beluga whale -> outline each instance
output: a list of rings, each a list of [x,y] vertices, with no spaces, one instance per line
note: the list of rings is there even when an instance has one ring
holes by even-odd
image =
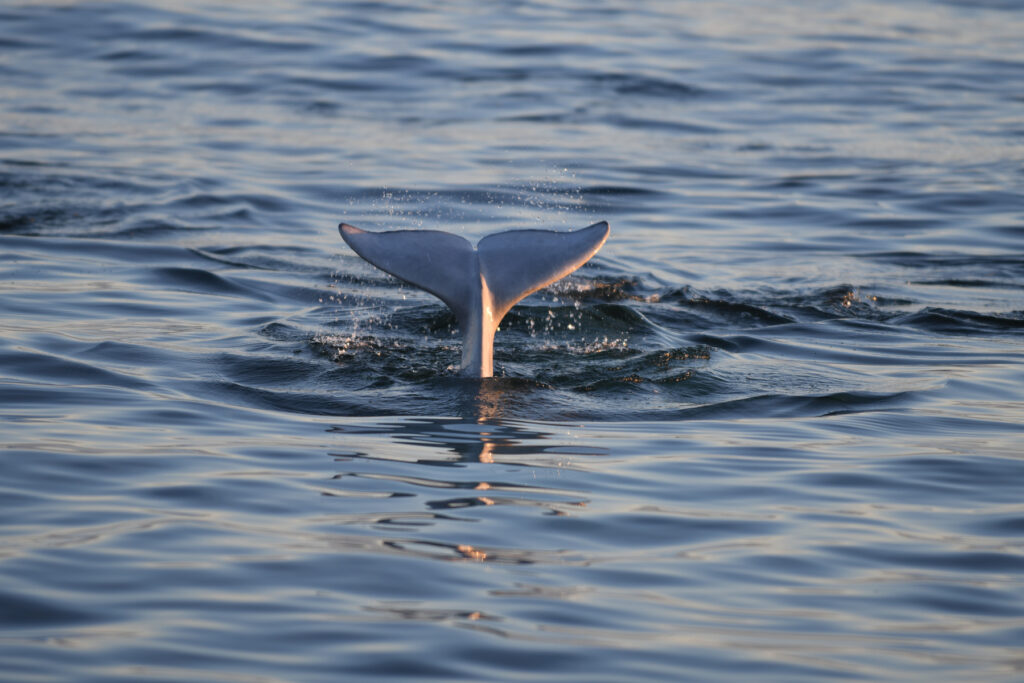
[[[603,245],[610,232],[609,223],[602,221],[572,232],[531,229],[512,230],[484,236],[475,247],[463,237],[443,231],[423,230],[366,231],[345,223],[338,225],[342,238],[359,256],[378,268],[437,297],[447,305],[456,316],[463,342],[460,375],[484,378],[493,377],[493,339],[501,320],[515,304],[530,294],[570,274],[589,260]]]

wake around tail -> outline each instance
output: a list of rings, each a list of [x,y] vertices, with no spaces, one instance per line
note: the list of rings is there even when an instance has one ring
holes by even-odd
[[[428,230],[407,230],[368,232],[344,223],[338,225],[341,236],[357,254],[375,266],[440,298],[455,313],[463,338],[461,374],[483,378],[493,376],[493,337],[504,315],[521,299],[571,273],[588,261],[603,245],[610,232],[608,223],[603,221],[569,233],[531,229],[502,232],[483,237],[475,249],[465,238],[450,233]]]

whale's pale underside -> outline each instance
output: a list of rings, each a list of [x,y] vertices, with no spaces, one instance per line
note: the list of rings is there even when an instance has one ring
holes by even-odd
[[[573,232],[560,232],[532,229],[507,231],[486,236],[474,247],[464,238],[447,232],[428,230],[405,230],[370,232],[342,223],[339,230],[346,243],[360,256],[375,266],[440,298],[456,315],[463,340],[461,375],[484,378],[493,375],[493,338],[500,322],[513,305],[531,293],[566,276],[587,262],[604,244],[610,232],[608,223],[603,221]]]

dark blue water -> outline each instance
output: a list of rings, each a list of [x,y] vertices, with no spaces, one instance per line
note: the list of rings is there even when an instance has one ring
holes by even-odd
[[[1024,668],[1024,11],[1017,2],[698,2],[341,3],[286,0],[263,3],[6,2],[0,10],[0,673],[2,681],[324,681],[416,677],[426,680],[1020,680]],[[608,219],[613,235],[590,265],[516,306],[497,333],[494,381],[455,377],[460,345],[454,318],[440,302],[373,269],[345,247],[335,229],[341,220],[369,229],[440,228],[472,238],[515,227],[569,229]]]

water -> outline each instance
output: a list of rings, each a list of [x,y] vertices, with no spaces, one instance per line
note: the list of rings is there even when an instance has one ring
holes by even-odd
[[[688,3],[325,3],[308,0],[244,3],[6,2],[0,12],[0,680],[316,681],[414,676],[428,680],[1015,680],[1024,675],[1024,192],[1024,11],[1014,2]],[[606,218],[613,234],[598,256],[569,280],[530,297],[510,313],[496,339],[496,379],[480,383],[454,376],[460,346],[454,319],[439,302],[376,271],[344,246],[334,226],[447,229],[471,238],[514,227],[574,229]]]

